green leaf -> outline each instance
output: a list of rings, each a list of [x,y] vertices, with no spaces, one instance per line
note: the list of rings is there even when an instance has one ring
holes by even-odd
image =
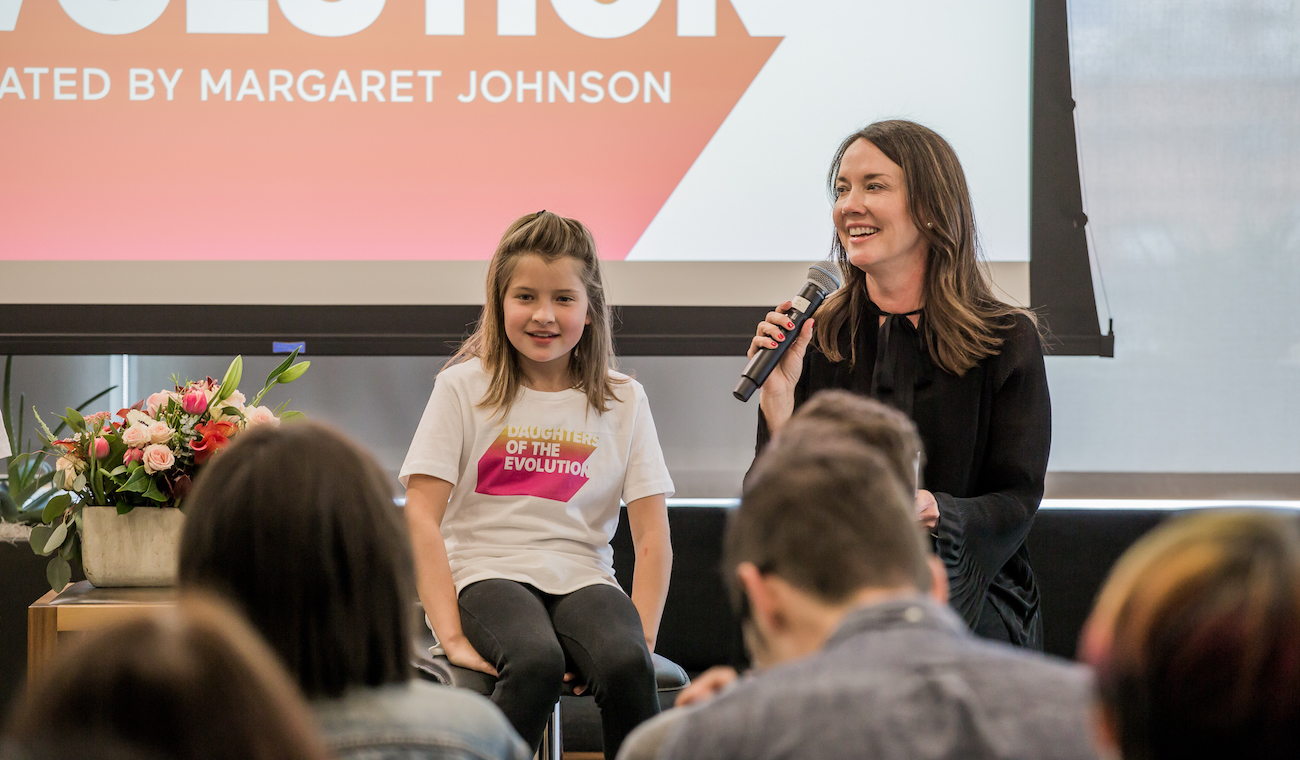
[[[103,486],[102,468],[98,467],[98,461],[92,460],[89,480],[92,492],[95,498],[95,503],[100,504],[105,504],[106,502]]]
[[[88,399],[75,408],[79,411],[83,410],[99,399],[116,389],[118,386],[114,385],[105,389]]]
[[[299,411],[289,410],[280,415],[281,422],[290,422],[304,420],[306,419],[306,415]]]
[[[270,387],[276,380],[278,376],[290,367],[300,350],[295,349],[288,357],[269,374],[264,385],[264,389]]]
[[[218,403],[230,397],[233,392],[238,389],[238,385],[242,378],[242,355],[236,356],[229,366],[220,384],[218,392],[214,397],[213,404],[209,407],[216,407]]]
[[[55,518],[63,513],[72,504],[72,497],[68,492],[52,497],[46,505],[42,513],[42,520],[47,524],[52,523]]]
[[[21,411],[25,406],[25,394],[20,394],[18,409],[20,410],[16,421],[12,417],[7,384],[6,385],[4,399],[3,414],[10,420],[8,424],[12,429],[8,431],[11,452],[20,451],[23,438],[25,418],[25,413]]]
[[[150,477],[146,471],[142,467],[134,470],[127,482],[118,488],[119,491],[138,493],[144,493],[152,482]]]
[[[33,527],[29,540],[30,547],[35,554],[40,555],[44,554],[44,548],[53,532],[53,528],[43,525]]]
[[[33,406],[33,412],[42,430],[43,436],[47,443],[53,443],[57,438],[57,432],[52,432],[40,416],[38,411]],[[58,430],[61,430],[63,426],[61,425]]]
[[[17,504],[7,489],[0,489],[0,520],[8,522],[18,522],[19,509]]]
[[[57,549],[61,547],[68,534],[69,523],[65,521],[54,528],[47,540],[40,553],[42,555],[49,555]]]
[[[133,505],[122,503],[118,503],[116,506],[117,513],[120,515],[124,515],[130,512],[134,507]]]
[[[78,537],[76,531],[70,531],[67,539],[57,554],[64,559],[70,561],[77,554],[78,544]]]
[[[2,389],[0,389],[0,404],[2,404],[2,408],[0,408],[0,415],[7,418],[11,418],[10,397],[10,390],[11,370],[13,355],[7,355],[5,365]],[[26,404],[20,398],[19,410]],[[11,444],[22,438],[19,435],[18,439],[10,439]],[[11,450],[16,450],[15,447],[11,445]],[[11,419],[9,425],[13,425],[13,420]]]
[[[310,361],[304,361],[290,367],[286,370],[277,378],[277,382],[283,384],[292,383],[303,375],[309,367],[311,363]]]
[[[116,477],[126,473],[128,469],[128,465],[124,464],[115,468],[111,471],[106,474],[110,477]]]
[[[56,556],[48,563],[46,571],[47,581],[49,582],[51,589],[57,592],[62,590],[70,581],[71,577],[71,568],[68,562],[60,556]]]
[[[56,494],[53,490],[47,490],[42,493],[26,501],[15,500],[15,505],[22,505],[16,517],[11,521],[33,525],[41,525],[43,511],[50,498]]]
[[[150,479],[148,489],[144,491],[143,496],[148,499],[162,503],[167,501],[168,497],[159,490],[156,482]]]
[[[75,432],[85,432],[86,428],[84,418],[79,411],[71,407],[67,407],[64,419],[72,428]]]
[[[107,388],[88,399],[75,408],[79,412],[109,393],[118,386],[114,385]],[[65,423],[60,425],[52,432],[41,421],[41,425],[51,441],[67,426],[66,420]],[[39,413],[37,417],[39,421]]]

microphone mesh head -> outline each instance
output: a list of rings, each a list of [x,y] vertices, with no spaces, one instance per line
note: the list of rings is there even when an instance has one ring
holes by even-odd
[[[806,278],[817,285],[828,294],[838,289],[841,284],[840,272],[836,266],[829,262],[820,262],[810,267]]]

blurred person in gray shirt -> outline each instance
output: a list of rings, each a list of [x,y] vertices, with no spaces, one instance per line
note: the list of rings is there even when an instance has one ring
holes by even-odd
[[[947,575],[916,525],[911,491],[898,475],[901,452],[887,452],[856,435],[852,425],[797,414],[758,460],[727,533],[723,563],[757,671],[721,689],[727,678],[704,678],[717,696],[691,707],[671,710],[641,726],[625,743],[619,760],[698,758],[1027,758],[1095,759],[1088,716],[1092,678],[1083,667],[975,637],[947,606]],[[847,415],[876,413],[866,406]]]

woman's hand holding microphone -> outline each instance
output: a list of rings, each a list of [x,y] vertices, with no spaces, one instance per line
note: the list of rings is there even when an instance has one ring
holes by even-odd
[[[804,357],[812,336],[814,320],[810,317],[804,323],[790,348],[785,352],[776,368],[762,385],[760,392],[760,405],[771,433],[775,434],[794,413],[794,390],[802,373]],[[791,338],[787,333],[794,325],[786,313],[792,309],[792,301],[784,301],[759,324],[746,356],[752,358],[759,349],[770,349]]]
[[[760,405],[771,433],[775,435],[792,415],[794,408],[794,390],[802,374],[803,362],[814,328],[814,320],[810,318],[802,325],[799,335],[760,389]],[[790,338],[788,331],[794,326],[787,313],[792,307],[792,301],[784,301],[759,324],[746,356],[752,358],[758,350],[776,348],[778,344]],[[930,491],[921,489],[916,492],[915,511],[917,521],[931,531],[935,528],[939,519],[937,501]]]

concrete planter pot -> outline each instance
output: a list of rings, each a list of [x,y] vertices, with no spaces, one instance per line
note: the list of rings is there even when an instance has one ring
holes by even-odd
[[[88,507],[82,507],[81,546],[82,565],[87,579],[96,587],[169,586],[176,584],[179,542],[185,516],[179,509],[139,507],[124,515],[119,515],[115,507]]]

